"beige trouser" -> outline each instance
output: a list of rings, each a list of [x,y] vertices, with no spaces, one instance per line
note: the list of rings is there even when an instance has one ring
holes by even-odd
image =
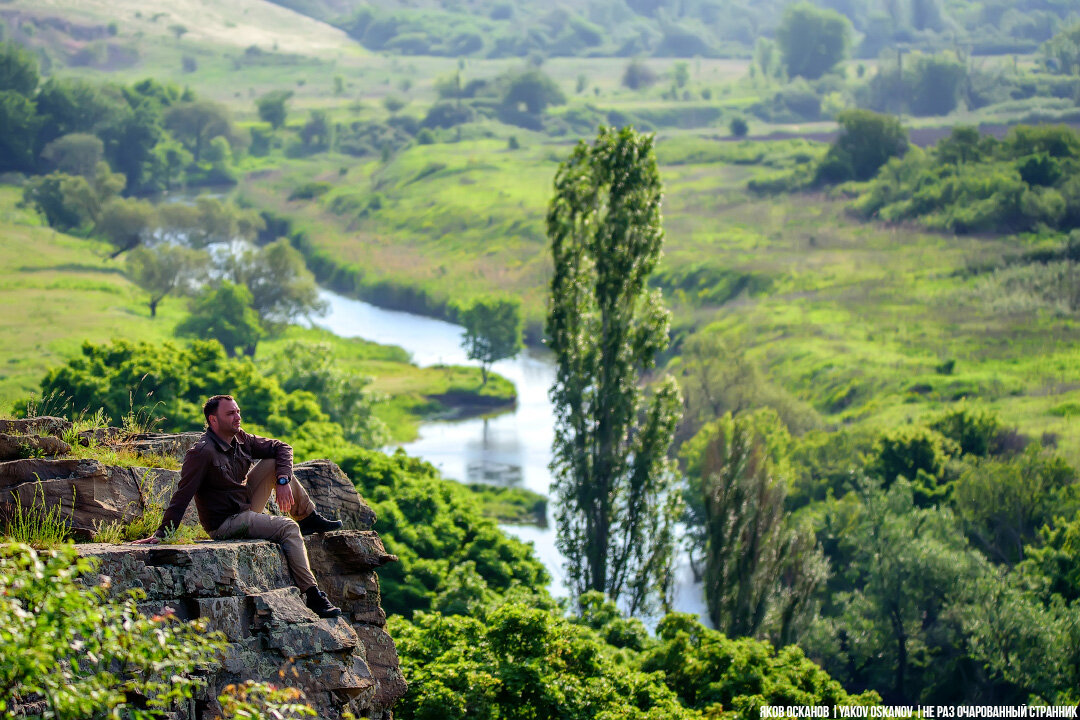
[[[271,493],[276,487],[276,463],[274,459],[263,459],[256,463],[247,474],[246,482],[249,492],[251,509],[228,517],[211,535],[214,539],[253,538],[270,540],[281,544],[295,583],[302,593],[317,584],[311,570],[304,542],[296,520],[301,520],[316,510],[304,487],[293,477],[289,484],[293,497],[293,505],[289,517],[268,515],[264,511]]]

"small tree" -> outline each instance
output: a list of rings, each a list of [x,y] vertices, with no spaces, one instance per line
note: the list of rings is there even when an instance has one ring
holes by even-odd
[[[323,110],[313,110],[304,126],[299,130],[299,136],[305,148],[311,151],[328,151],[333,147],[335,139],[334,127],[327,112]]]
[[[238,347],[246,355],[253,356],[258,342],[266,334],[252,305],[252,294],[246,287],[225,281],[215,288],[207,288],[192,302],[190,315],[176,327],[177,334],[203,339],[213,339],[219,341],[229,357],[236,357]]]
[[[627,128],[618,131],[604,128],[592,147],[581,142],[557,171],[547,222],[554,263],[547,323],[548,342],[556,357],[556,382],[550,393],[557,414],[552,467],[558,504],[558,546],[565,556],[568,585],[575,596],[594,589],[616,599],[626,595],[631,613],[647,608],[652,600],[665,598],[670,585],[674,548],[673,526],[680,507],[667,454],[678,419],[681,400],[677,384],[669,376],[646,401],[640,381],[667,345],[669,317],[658,291],[648,291],[647,280],[659,260],[663,239],[660,217],[661,187],[651,138]]]
[[[34,55],[20,44],[14,41],[0,42],[0,92],[13,92],[26,97],[32,96],[37,88],[39,80],[38,64]]]
[[[818,8],[808,2],[800,2],[788,6],[776,31],[776,37],[787,73],[790,77],[801,76],[810,79],[819,78],[830,70],[847,56],[852,34],[851,24],[846,17],[832,10]]]
[[[637,90],[646,88],[654,84],[658,79],[656,73],[647,65],[639,59],[634,59],[627,66],[622,77],[622,84],[626,87],[632,90]]]
[[[161,243],[151,247],[142,246],[134,249],[127,257],[128,271],[132,281],[149,294],[148,304],[152,317],[156,317],[157,306],[166,296],[188,290],[207,265],[208,259],[205,253],[179,245],[168,243]]]
[[[565,96],[556,83],[540,69],[534,68],[511,77],[508,82],[503,98],[503,104],[514,108],[523,104],[528,114],[539,115],[550,105],[560,105],[566,102]]]
[[[212,139],[219,136],[232,137],[233,133],[232,121],[228,110],[222,105],[209,101],[193,101],[173,105],[165,114],[165,126],[192,153],[195,163],[200,161],[204,150]]]
[[[493,363],[503,359],[514,357],[522,347],[522,336],[523,320],[520,300],[514,298],[498,297],[478,298],[461,311],[460,319],[465,328],[462,344],[469,359],[479,361],[481,365],[483,383],[486,384],[488,370]]]
[[[827,577],[827,564],[811,533],[800,534],[792,527],[784,508],[786,491],[779,473],[786,463],[782,455],[791,438],[775,414],[767,412],[735,419],[728,415],[705,427],[690,445],[698,445],[707,438],[707,442],[692,464],[699,477],[691,479],[702,495],[706,549],[705,592],[711,618],[718,629],[730,637],[761,636],[770,613],[776,616],[776,635],[788,643],[816,588]]]
[[[677,88],[684,88],[690,80],[689,64],[685,62],[678,62],[674,65],[673,72],[673,79]]]
[[[295,94],[290,90],[274,90],[259,97],[256,101],[256,105],[259,117],[263,121],[269,123],[274,130],[278,129],[285,124],[287,113],[286,102]]]
[[[893,157],[902,156],[908,149],[907,134],[896,117],[859,109],[842,111],[838,117],[840,131],[817,170],[816,177],[818,183],[843,182],[852,179],[864,181],[873,177],[881,166]]]
[[[95,227],[96,232],[110,242],[116,249],[111,258],[115,257],[138,246],[155,227],[155,209],[148,201],[131,198],[114,198],[105,203]]]
[[[300,253],[283,237],[261,249],[230,257],[226,270],[233,282],[243,285],[249,290],[251,297],[250,304],[264,325],[271,327],[282,326],[300,317],[324,313],[326,304],[319,299],[317,286]]]
[[[73,133],[61,137],[47,144],[40,155],[53,169],[62,173],[92,178],[100,161],[104,159],[104,145],[101,139],[94,135],[85,133]]]
[[[747,121],[743,118],[737,116],[732,119],[729,124],[729,129],[732,135],[739,138],[745,137],[748,134],[749,128]]]

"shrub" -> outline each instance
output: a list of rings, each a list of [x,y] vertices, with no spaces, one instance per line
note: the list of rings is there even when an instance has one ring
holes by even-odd
[[[332,186],[330,183],[321,181],[313,181],[298,186],[292,191],[288,197],[290,201],[301,199],[308,200],[317,198],[328,192]]]
[[[74,545],[65,545],[42,555],[23,544],[0,544],[0,626],[4,641],[0,645],[0,711],[11,715],[18,701],[36,693],[43,698],[45,717],[105,717],[156,718],[191,696],[199,681],[191,675],[197,667],[210,662],[225,646],[219,633],[206,634],[204,622],[180,623],[170,615],[147,618],[138,613],[137,602],[142,596],[134,591],[125,599],[110,598],[107,579],[95,586],[79,578],[94,571],[94,561],[79,557]]]
[[[746,136],[749,130],[749,126],[745,119],[737,116],[730,121],[729,126],[729,130],[733,136],[741,138]]]
[[[626,87],[632,90],[646,89],[654,84],[658,80],[658,76],[650,67],[640,60],[636,59],[629,63],[624,71],[621,82]]]

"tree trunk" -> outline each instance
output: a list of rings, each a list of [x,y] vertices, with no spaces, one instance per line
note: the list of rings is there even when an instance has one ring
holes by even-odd
[[[129,239],[127,245],[120,248],[110,255],[110,259],[115,259],[123,253],[131,250],[138,246],[140,242],[140,238],[137,234],[130,238]]]

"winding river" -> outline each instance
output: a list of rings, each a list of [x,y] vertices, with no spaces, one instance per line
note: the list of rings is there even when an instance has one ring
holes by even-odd
[[[554,414],[547,394],[555,375],[554,365],[547,353],[529,348],[516,358],[495,363],[492,370],[514,382],[519,397],[515,409],[493,417],[422,423],[417,440],[402,446],[411,455],[419,457],[438,467],[447,478],[467,482],[478,482],[523,487],[548,496],[552,478],[548,469],[554,432]],[[356,337],[404,348],[419,366],[442,364],[471,364],[461,346],[463,328],[447,322],[410,313],[388,310],[324,290],[320,293],[330,310],[315,323],[343,337]],[[548,526],[502,526],[503,531],[531,544],[553,578],[550,589],[555,596],[567,594],[561,570],[562,558],[555,545],[555,532],[549,508]],[[685,557],[679,564],[675,590],[675,609],[707,617],[700,584],[695,584]]]

